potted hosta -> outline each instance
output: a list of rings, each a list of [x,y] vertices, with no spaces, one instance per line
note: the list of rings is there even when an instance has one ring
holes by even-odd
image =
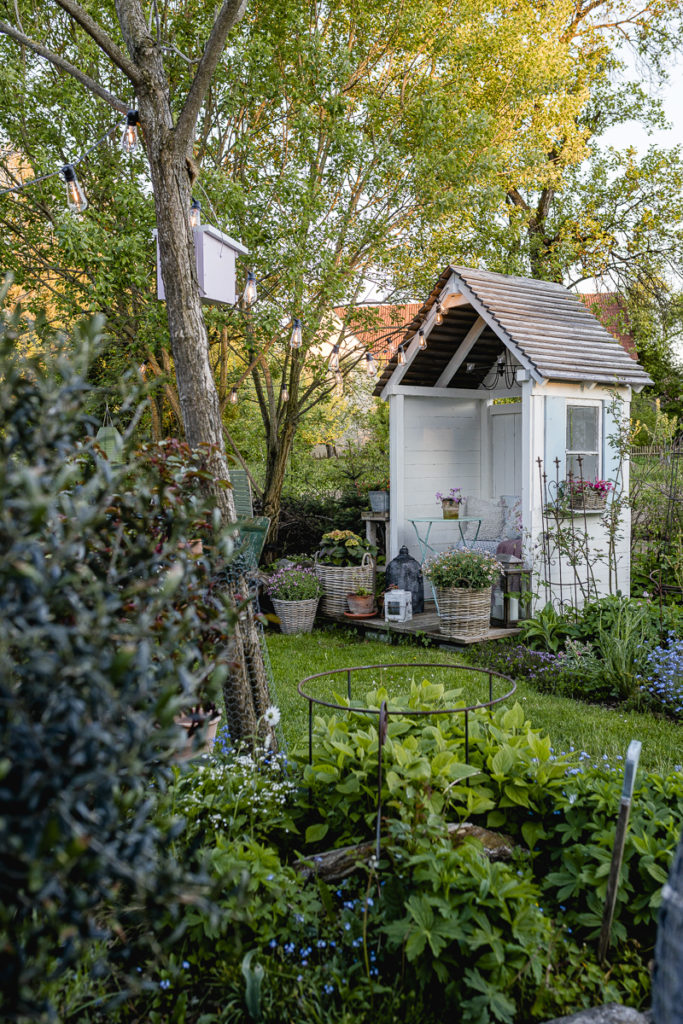
[[[375,584],[375,565],[374,558],[377,549],[368,540],[349,530],[335,530],[323,535],[320,547],[315,557],[315,572],[323,588],[321,607],[323,614],[334,616],[341,616],[348,611],[347,595],[356,592],[360,586],[374,594]]]
[[[444,519],[458,519],[461,505],[464,499],[459,488],[451,488],[448,492],[444,494],[440,492],[436,492],[436,497],[437,503],[440,503],[442,507],[442,514]]]
[[[287,634],[311,632],[323,588],[313,568],[294,565],[289,565],[278,569],[269,577],[264,586],[265,591],[271,598],[275,613],[279,620],[281,631]]]
[[[440,623],[440,631],[449,637],[469,641],[483,639],[488,635],[490,616],[492,586],[499,576],[502,567],[493,554],[464,549],[451,549],[437,555],[424,564],[423,573],[433,586]]]

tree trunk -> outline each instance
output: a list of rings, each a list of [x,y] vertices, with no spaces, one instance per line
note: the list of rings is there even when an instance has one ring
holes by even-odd
[[[281,433],[277,432],[277,428],[274,424],[273,436],[267,439],[267,451],[266,486],[263,499],[263,513],[271,518],[271,522],[268,537],[269,543],[277,540],[282,490],[287,466],[295,433],[295,427],[293,421],[286,419]]]

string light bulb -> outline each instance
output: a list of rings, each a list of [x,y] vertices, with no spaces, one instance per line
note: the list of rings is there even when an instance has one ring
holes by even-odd
[[[465,370],[466,368],[466,373],[469,374],[473,373],[476,367],[474,362],[467,362],[466,365]]]
[[[418,332],[418,347],[422,350],[427,349],[427,341],[424,329],[420,328]]]
[[[290,339],[290,347],[295,349],[301,347],[302,343],[302,322],[300,318],[295,317],[293,320],[293,327]]]
[[[257,301],[257,291],[256,278],[253,272],[249,271],[247,274],[246,284],[243,294],[243,302],[248,307],[252,306]]]
[[[369,377],[375,377],[377,373],[377,365],[372,352],[367,351],[365,356],[366,364],[366,372]]]
[[[440,302],[437,302],[436,306],[435,323],[438,327],[442,324],[444,319],[443,314],[442,306]]]
[[[190,225],[193,229],[199,227],[201,224],[201,205],[200,201],[193,198],[192,201],[190,211]]]
[[[237,388],[233,387],[230,392],[229,399],[230,404],[235,405],[238,403],[238,395]]]
[[[339,370],[335,375],[335,386],[336,394],[339,398],[343,395],[343,375]]]
[[[283,404],[288,402],[289,398],[289,391],[286,385],[282,387],[281,395],[281,399]]]
[[[126,123],[124,127],[121,142],[121,147],[124,154],[128,156],[132,155],[138,147],[138,133],[139,115],[137,110],[128,110],[126,117]]]
[[[62,172],[66,186],[68,209],[75,214],[80,214],[87,208],[88,202],[82,187],[77,177],[74,165],[69,163],[62,166]]]
[[[339,345],[335,344],[332,349],[332,352],[330,358],[330,368],[334,371],[338,371],[340,367],[339,350]]]
[[[403,345],[399,345],[397,353],[397,361],[398,365],[405,365],[406,361],[406,355],[404,350]]]

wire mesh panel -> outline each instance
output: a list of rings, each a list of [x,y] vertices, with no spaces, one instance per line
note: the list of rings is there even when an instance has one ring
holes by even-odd
[[[668,881],[663,888],[655,952],[655,969],[653,979],[652,1000],[653,1018],[656,1024],[680,1024],[683,1004],[683,838],[682,834],[672,866]]]
[[[231,744],[252,743],[257,737],[275,748],[278,744],[274,725],[269,719],[268,710],[275,704],[275,686],[260,613],[256,567],[253,550],[247,549],[221,570],[221,582],[230,594],[231,602],[238,612],[229,652],[229,672],[223,690],[227,728]]]

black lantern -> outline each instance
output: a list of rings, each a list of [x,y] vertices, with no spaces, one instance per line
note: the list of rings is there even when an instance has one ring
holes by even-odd
[[[387,588],[394,585],[398,590],[411,592],[412,600],[412,610],[413,614],[423,613],[424,609],[424,587],[421,567],[419,562],[410,556],[408,548],[404,544],[401,548],[398,556],[387,564],[385,578]]]
[[[516,628],[521,621],[530,617],[531,607],[531,570],[522,560],[513,555],[500,554],[496,556],[502,567],[500,577],[492,589],[491,610],[491,625],[507,628]]]

